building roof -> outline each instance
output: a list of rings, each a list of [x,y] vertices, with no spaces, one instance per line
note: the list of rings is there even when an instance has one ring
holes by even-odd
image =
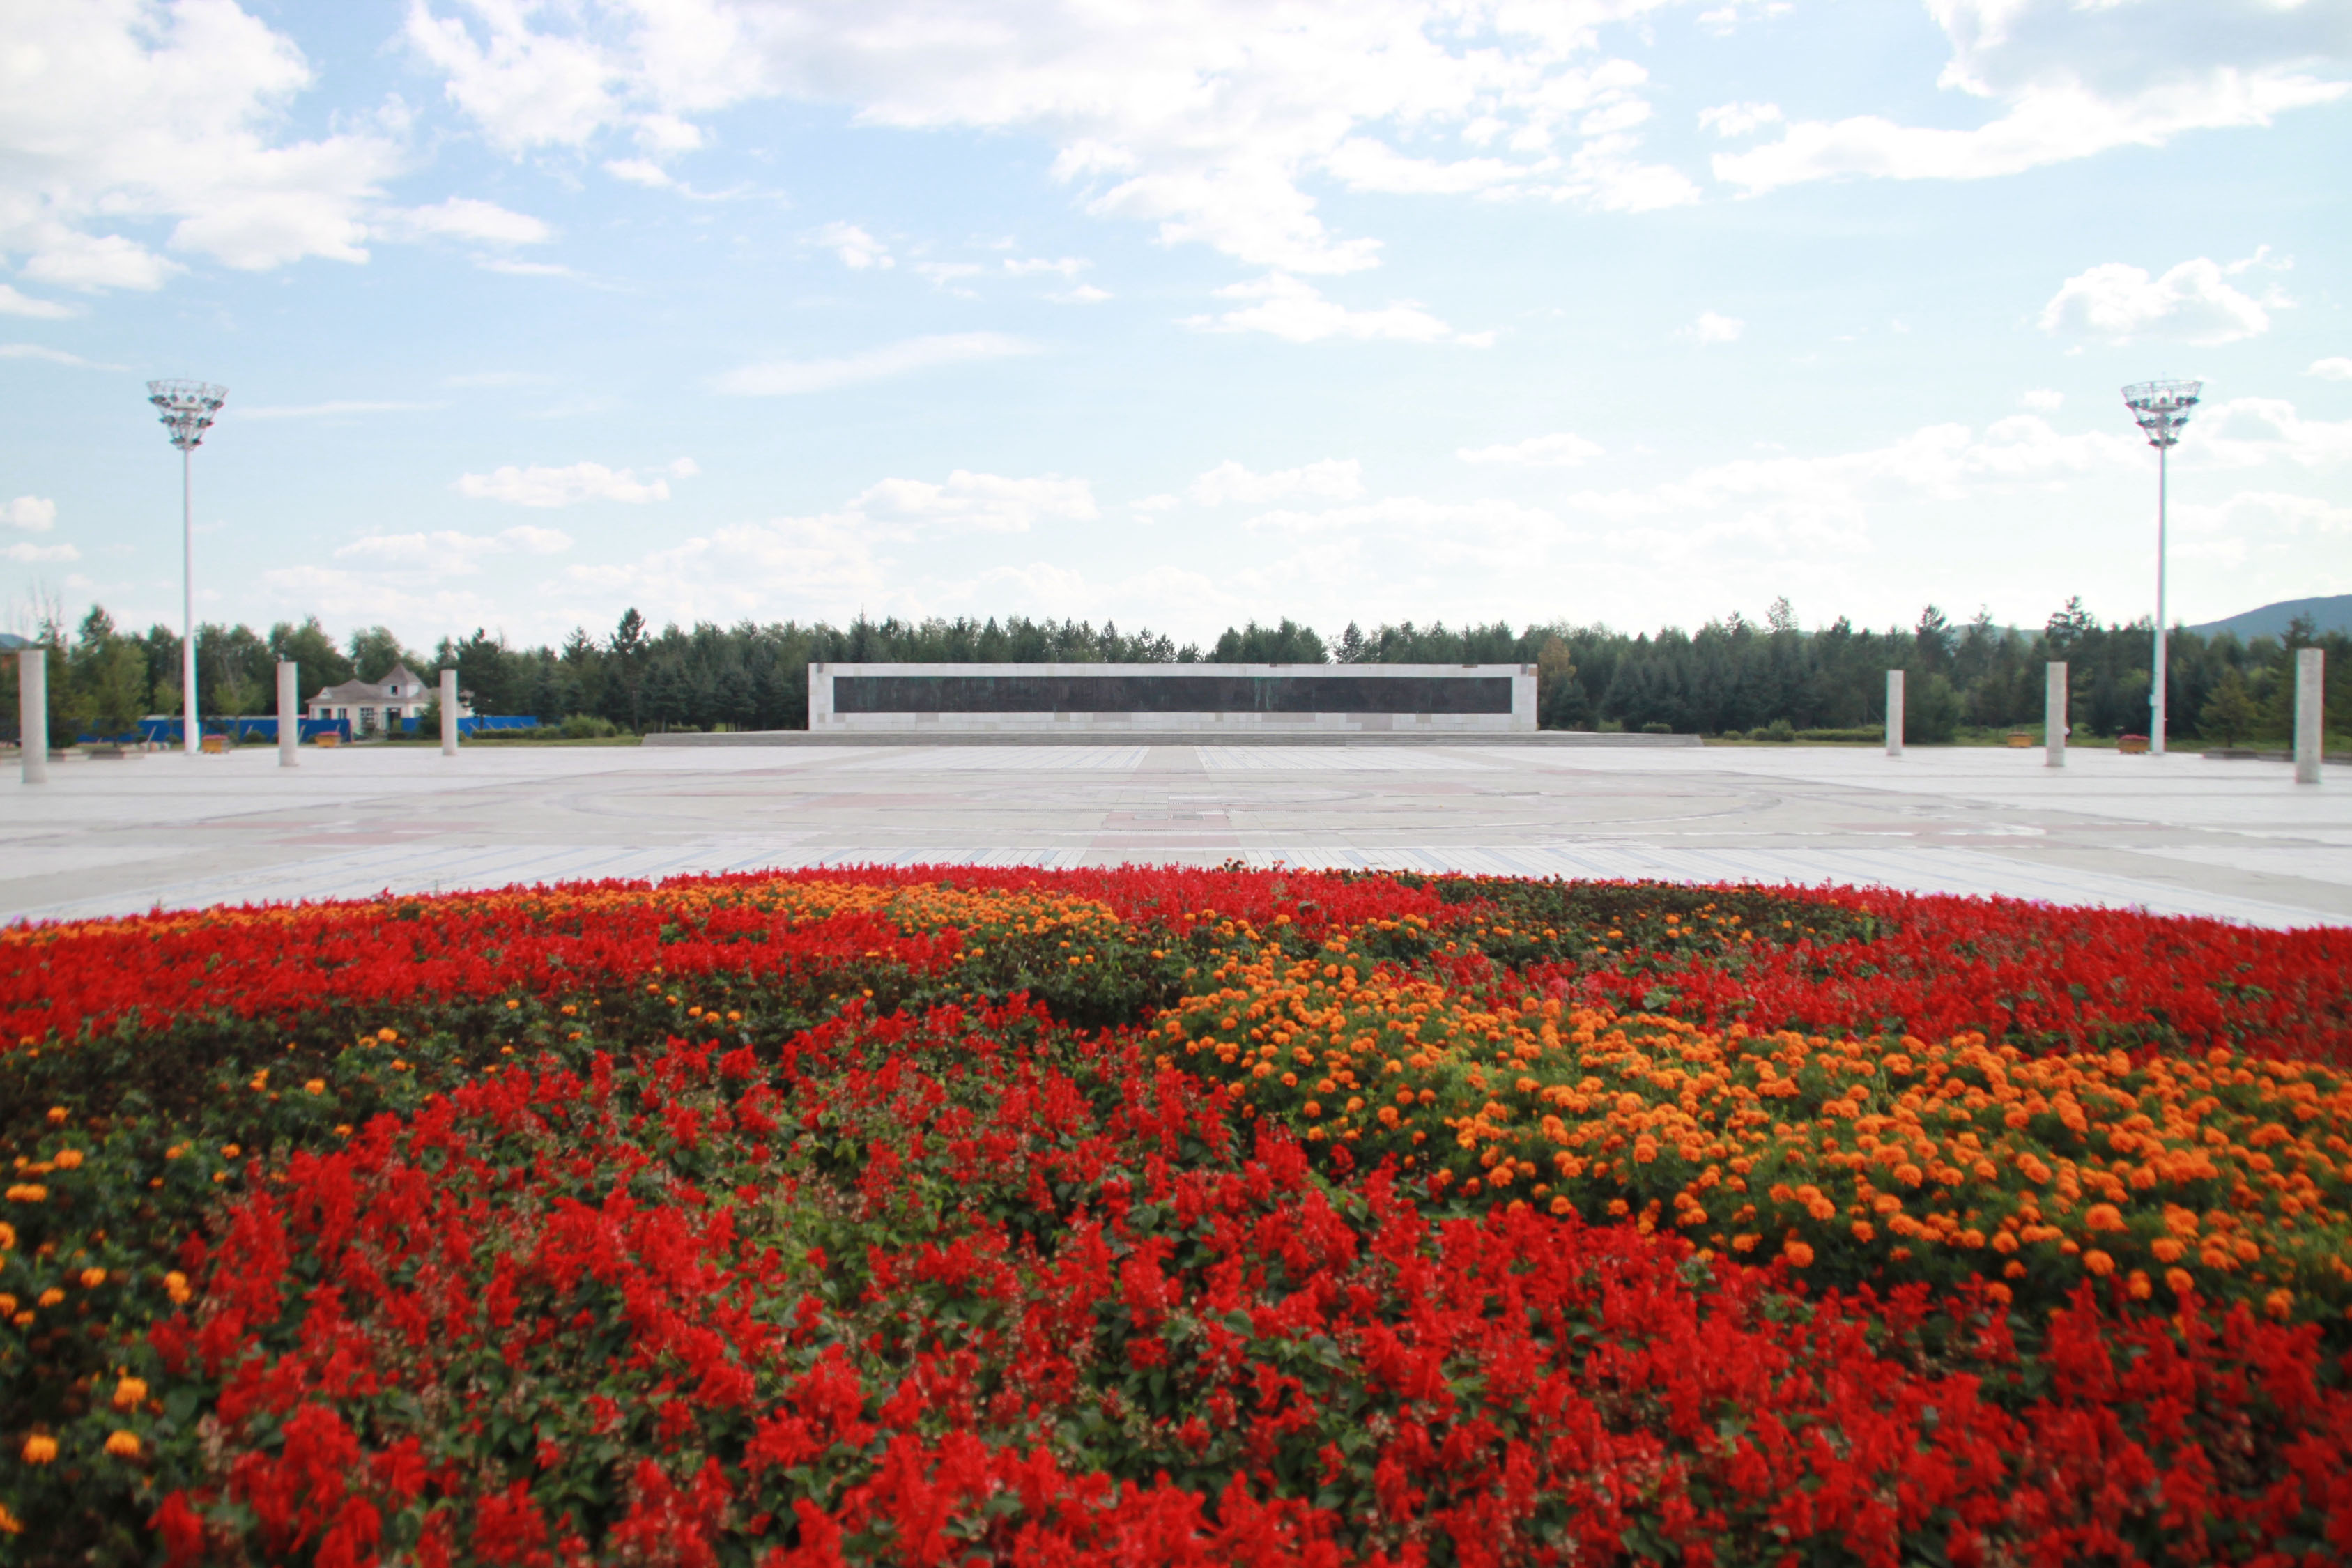
[[[369,682],[355,679],[322,689],[309,700],[312,702],[360,703],[403,702],[423,700],[432,695],[433,689],[403,664],[398,664],[380,682]]]

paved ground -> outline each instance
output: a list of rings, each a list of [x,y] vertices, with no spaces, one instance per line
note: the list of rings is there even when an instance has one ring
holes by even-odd
[[[195,760],[174,754],[54,763],[46,786],[0,780],[0,921],[489,886],[517,882],[872,861],[956,860],[1048,866],[1174,861],[1460,869],[1535,875],[1865,883],[2210,914],[2263,925],[2352,924],[2352,789],[2340,771],[2321,787],[2295,786],[2285,763],[2076,752],[2064,771],[2044,769],[2040,751],[1915,749],[1898,762],[1866,749],[1529,750],[1465,745],[1421,749],[1160,746],[688,750],[480,747],[446,761],[434,750],[377,747],[305,752],[299,768],[281,771],[270,748]]]

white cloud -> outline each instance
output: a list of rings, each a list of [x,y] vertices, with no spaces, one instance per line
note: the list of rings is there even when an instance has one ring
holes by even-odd
[[[2054,412],[2063,405],[2064,394],[2057,389],[2031,389],[2021,395],[2020,401],[2026,408],[2042,413]]]
[[[440,403],[394,401],[331,401],[310,405],[268,405],[228,409],[229,416],[238,420],[293,420],[320,418],[349,418],[384,413],[429,411],[446,406]]]
[[[1181,506],[1181,499],[1171,494],[1158,494],[1130,501],[1127,504],[1131,511],[1148,516],[1176,510]]]
[[[853,269],[864,269],[868,268],[889,268],[896,264],[887,247],[857,226],[837,221],[826,224],[811,237],[815,244],[833,250],[842,264]]]
[[[1752,134],[1768,125],[1781,122],[1784,117],[1779,106],[1767,102],[1733,102],[1701,110],[1698,119],[1702,128],[1712,128],[1720,137],[1737,137]]]
[[[1743,320],[1728,317],[1710,310],[1703,312],[1690,323],[1676,331],[1675,336],[1681,340],[1703,346],[1735,342],[1743,334],[1745,324]]]
[[[977,298],[974,292],[954,286],[959,280],[977,276],[986,270],[981,264],[969,262],[919,262],[911,269],[924,277],[937,288],[963,298]]]
[[[1198,477],[1188,489],[1187,494],[1198,505],[1213,507],[1229,504],[1260,504],[1297,495],[1346,499],[1364,494],[1360,461],[1354,459],[1326,459],[1291,469],[1255,474],[1238,462],[1229,460]]]
[[[448,375],[442,384],[450,388],[487,388],[543,385],[553,380],[553,376],[541,373],[509,371],[491,371]]]
[[[1085,304],[1098,303],[1115,297],[1110,291],[1087,284],[1080,284],[1067,290],[1048,297],[1055,301]]]
[[[1611,550],[1656,565],[1720,567],[1709,552],[1730,543],[1776,556],[1819,552],[1857,552],[1870,549],[1874,516],[1924,502],[1989,501],[1993,496],[2033,493],[2087,476],[2121,482],[2139,478],[2144,466],[2137,437],[2127,430],[2062,434],[2038,415],[2019,413],[1992,422],[1980,433],[1957,423],[1925,426],[1880,447],[1817,456],[1773,455],[1714,465],[1646,488],[1579,491],[1559,498],[1562,509],[1601,523]]]
[[[1099,511],[1087,481],[1052,475],[1021,479],[958,469],[940,483],[893,478],[870,486],[836,510],[718,529],[625,563],[568,567],[564,581],[598,604],[593,618],[604,618],[604,605],[616,597],[681,618],[774,617],[781,605],[804,607],[803,613],[848,614],[857,605],[896,602],[912,611],[908,571],[880,551],[960,532],[1017,534],[1041,523],[1094,521]]]
[[[1544,562],[1554,548],[1575,542],[1584,536],[1549,510],[1499,499],[1447,503],[1408,495],[1310,511],[1295,509],[1270,511],[1249,519],[1245,526],[1252,531],[1316,539],[1318,551],[1376,534],[1398,540],[1422,571],[1467,567],[1481,572],[1523,572]]]
[[[1475,448],[1458,448],[1455,455],[1460,460],[1473,464],[1571,468],[1604,454],[1601,445],[1572,433],[1563,432],[1530,437],[1513,444],[1499,444]]]
[[[1375,310],[1354,310],[1327,299],[1312,285],[1279,272],[1215,290],[1219,298],[1252,301],[1219,315],[1188,317],[1184,323],[1197,330],[1221,331],[1263,331],[1293,342],[1304,343],[1335,338],[1357,341],[1395,341],[1432,343],[1447,342],[1483,347],[1493,343],[1493,332],[1461,333],[1412,301],[1398,300]]]
[[[674,178],[657,163],[643,158],[608,160],[604,165],[606,172],[617,179],[654,189],[672,189],[677,184]]]
[[[2293,404],[2283,399],[2246,397],[2210,403],[2198,411],[2174,460],[2189,466],[2244,469],[2282,462],[2307,469],[2330,468],[2352,460],[2352,419],[2335,421],[2307,419],[2299,415]]]
[[[57,510],[55,500],[26,494],[0,505],[0,524],[27,531],[47,531],[54,527]]]
[[[491,0],[412,0],[407,37],[492,143],[511,153],[622,135],[648,147],[698,140],[698,122],[730,107],[769,98],[845,105],[860,123],[900,128],[1023,131],[1056,146],[1055,178],[1084,186],[1087,211],[1152,224],[1163,244],[1205,243],[1249,264],[1301,275],[1349,272],[1376,263],[1378,241],[1330,232],[1301,182],[1325,174],[1365,188],[1422,187],[1458,188],[1457,183],[1625,211],[1695,197],[1696,190],[1677,171],[1641,162],[1633,130],[1648,111],[1646,73],[1599,49],[1600,29],[1675,0],[1612,0],[1570,5],[1460,5],[1452,0],[1304,0],[1272,10],[1251,0],[1198,0],[1186,5],[1112,8],[1030,5],[941,12],[929,0],[875,0],[855,6],[781,6],[743,0],[574,0],[559,7]],[[1432,142],[1493,140],[1509,140],[1508,179],[1419,152]],[[1381,156],[1377,137],[1412,138],[1417,153]]]
[[[76,314],[75,308],[66,303],[40,299],[26,295],[9,285],[0,283],[0,315],[10,315],[37,319],[61,319]]]
[[[119,365],[99,363],[71,353],[43,345],[25,343],[0,344],[0,360],[16,359],[32,359],[74,367],[117,371],[125,368]]]
[[[147,221],[172,223],[167,247],[243,268],[267,268],[310,257],[363,261],[368,213],[405,157],[392,116],[352,116],[330,134],[302,141],[283,134],[284,112],[314,79],[294,42],[228,0],[193,0],[168,7],[141,0],[12,0],[0,71],[0,252],[26,257],[21,275],[35,281],[87,289],[159,288],[175,266],[117,226]]]
[[[366,536],[335,550],[336,558],[360,561],[373,567],[437,576],[466,575],[479,572],[486,558],[509,554],[551,555],[570,551],[575,541],[558,530],[520,525],[495,534],[473,534],[449,530]]]
[[[2263,305],[2231,285],[2226,279],[2261,258],[2225,266],[2202,258],[2182,262],[2156,279],[2140,268],[2119,262],[2095,266],[2067,279],[2040,314],[2041,330],[2095,337],[2111,344],[2124,344],[2147,336],[2207,346],[2236,341],[2268,331],[2271,317]],[[2286,303],[2273,297],[2272,305]]]
[[[851,502],[851,511],[879,524],[938,524],[990,532],[1021,532],[1042,521],[1089,521],[1100,515],[1087,481],[1054,476],[1020,479],[956,469],[942,485],[910,479],[885,479],[864,491]]]
[[[552,240],[554,232],[543,220],[472,198],[453,197],[435,205],[389,211],[380,221],[387,237],[446,237],[499,246],[537,245]]]
[[[1876,116],[1793,122],[1776,142],[1713,158],[1716,177],[1754,194],[1823,178],[1974,179],[2005,175],[2126,146],[2157,147],[2189,131],[2266,125],[2291,110],[2336,100],[2352,88],[2337,68],[2346,52],[2342,13],[2335,6],[2236,0],[2163,6],[2051,0],[1933,0],[1929,7],[1953,47],[1939,85],[1997,106],[1994,117],[1965,130],[1907,126]]]
[[[504,466],[488,474],[467,473],[454,483],[462,495],[537,508],[556,508],[596,500],[635,503],[667,500],[671,493],[665,475],[689,478],[700,471],[691,458],[681,458],[649,478],[640,479],[633,469],[613,469],[598,463],[583,462],[562,468]]]
[[[1063,258],[1055,259],[1006,258],[1003,263],[1005,272],[1014,276],[1029,276],[1042,274],[1054,274],[1071,279],[1092,264],[1087,259],[1077,258]]]
[[[744,366],[718,377],[714,385],[719,392],[740,395],[784,395],[821,392],[941,366],[1027,354],[1036,352],[1034,344],[1008,334],[984,331],[919,337],[846,357],[811,361],[775,361]]]
[[[569,266],[558,263],[525,261],[503,257],[477,257],[474,263],[480,269],[509,276],[559,278],[583,282],[594,281]]]
[[[2306,374],[2328,380],[2352,380],[2352,357],[2334,356],[2315,361],[2307,369]]]
[[[27,564],[72,562],[80,559],[80,552],[69,543],[38,545],[19,542],[0,548],[0,557],[15,563]]]

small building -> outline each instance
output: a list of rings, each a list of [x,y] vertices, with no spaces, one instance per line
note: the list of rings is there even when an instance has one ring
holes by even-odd
[[[306,704],[309,716],[315,720],[343,720],[351,722],[354,736],[382,733],[397,723],[422,716],[426,706],[437,698],[437,689],[402,665],[396,665],[381,682],[369,682],[355,679],[323,689]],[[461,692],[457,717],[472,716]]]

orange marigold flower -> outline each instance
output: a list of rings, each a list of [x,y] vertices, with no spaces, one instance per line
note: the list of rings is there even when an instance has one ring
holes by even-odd
[[[1851,1231],[1856,1240],[1866,1244],[1874,1240],[1876,1233],[1874,1226],[1866,1221],[1854,1221],[1851,1227]]]
[[[2082,1253],[2082,1260],[2084,1266],[2094,1276],[2105,1278],[2114,1270],[2115,1263],[2111,1256],[2103,1250],[2093,1248]]]
[[[58,1170],[75,1170],[83,1163],[85,1157],[81,1151],[68,1148],[58,1152],[52,1159],[52,1163]]]
[[[2273,1289],[2264,1297],[2263,1309],[2267,1314],[2284,1321],[2291,1313],[2294,1300],[2293,1290],[2282,1288]]]
[[[35,1435],[26,1439],[20,1452],[24,1463],[37,1466],[50,1464],[58,1455],[58,1445],[54,1438],[46,1435]]]
[[[2168,1270],[2165,1276],[2165,1281],[2168,1287],[2177,1296],[2187,1296],[2193,1288],[2193,1278],[2187,1270],[2175,1268]]]
[[[2159,1262],[2169,1264],[2177,1262],[2187,1250],[2181,1242],[2169,1236],[2159,1239],[2151,1245],[2150,1250]]]
[[[136,1434],[127,1430],[118,1430],[110,1435],[104,1446],[107,1454],[124,1458],[136,1458],[142,1454],[142,1441]]]
[[[1810,1245],[1801,1240],[1791,1240],[1785,1245],[1783,1255],[1792,1266],[1800,1268],[1808,1268],[1814,1260],[1814,1253]]]
[[[125,1376],[117,1384],[111,1401],[116,1408],[127,1411],[135,1407],[146,1399],[150,1386],[141,1378]]]
[[[2085,1222],[2090,1230],[2119,1232],[2127,1228],[2118,1208],[2111,1203],[2099,1203],[2092,1205],[2085,1213]]]
[[[1895,1167],[1894,1173],[1897,1180],[1907,1185],[1915,1187],[1920,1185],[1925,1175],[1918,1166],[1907,1161]]]
[[[81,1271],[79,1277],[79,1283],[85,1289],[95,1289],[104,1284],[108,1277],[108,1271],[100,1268],[89,1268]]]

